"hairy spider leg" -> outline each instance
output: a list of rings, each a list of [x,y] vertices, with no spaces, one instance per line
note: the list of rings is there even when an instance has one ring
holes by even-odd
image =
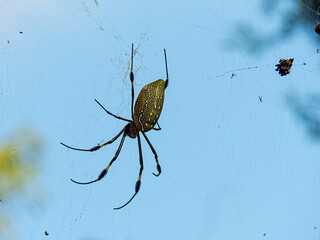
[[[112,143],[125,131],[126,127],[126,125],[116,136],[109,141],[104,143],[100,145],[95,146],[90,149],[82,149],[71,147],[61,142],[59,143],[62,145],[73,150],[82,151],[87,151],[92,152],[97,150],[107,145]]]
[[[131,62],[131,70],[130,74],[131,88],[132,89],[131,94],[132,98],[131,105],[131,112],[132,118],[133,120],[134,109],[133,111],[134,97],[134,87],[133,83],[134,81],[133,66],[133,44],[132,42],[132,47]]]
[[[89,182],[78,182],[71,179],[72,182],[79,184],[84,184],[82,185],[89,184],[90,184],[101,180],[107,173],[110,167],[117,158],[122,148],[125,138],[127,134],[126,131],[125,131],[123,135],[119,146],[115,154],[115,155],[110,162],[106,168],[102,170],[102,171],[97,179]],[[128,125],[125,127],[126,128]]]
[[[131,120],[124,118],[121,117],[114,114],[109,111],[99,102],[97,101],[99,100],[94,99],[100,106],[101,107],[109,114],[118,119],[123,120],[129,122],[133,122]]]
[[[140,169],[138,181],[136,183],[135,188],[135,192],[134,194],[128,202],[120,207],[116,208],[114,208],[114,210],[118,210],[124,207],[129,204],[138,193],[140,189],[141,183],[141,178],[143,170],[143,159],[142,155],[141,142],[139,132],[137,136],[138,138],[139,155],[140,167]]]
[[[166,68],[166,75],[165,88],[168,86],[169,79],[168,74],[167,59],[166,54],[166,50],[164,49],[165,62]]]
[[[153,153],[154,154],[157,165],[158,174],[153,173],[154,176],[158,177],[161,173],[161,167],[158,161],[158,156],[154,148],[144,132],[142,132],[142,133],[146,140]]]

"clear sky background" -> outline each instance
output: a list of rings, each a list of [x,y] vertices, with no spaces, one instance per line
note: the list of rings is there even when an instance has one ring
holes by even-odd
[[[319,140],[306,120],[306,116],[298,113],[309,100],[317,106],[316,95],[319,91],[319,40],[313,28],[317,20],[314,16],[305,16],[313,24],[307,25],[298,19],[298,24],[286,26],[295,28],[294,33],[285,38],[279,30],[288,15],[306,7],[294,1],[285,1],[268,10],[262,1],[207,0],[193,1],[142,1],[45,0],[0,0],[0,140],[4,141],[11,134],[24,127],[31,128],[41,136],[44,146],[40,172],[27,193],[2,204],[10,218],[16,232],[15,239],[77,239],[82,240],[123,239],[127,240],[140,239],[254,240],[261,239],[320,240],[320,151]],[[109,111],[130,119],[131,84],[127,74],[132,42],[136,50],[134,59],[135,87],[136,96],[143,86],[165,76],[163,48],[167,50],[170,83],[165,93],[164,107],[160,119],[161,131],[151,131],[146,134],[157,151],[163,172],[158,179],[151,174],[157,170],[154,157],[146,142],[142,139],[144,167],[140,192],[128,206],[118,211],[112,210],[126,202],[133,194],[139,171],[139,158],[137,140],[126,138],[122,151],[105,178],[100,182],[84,186],[74,184],[69,180],[87,181],[95,179],[115,154],[119,141],[94,153],[78,152],[60,146],[60,141],[75,147],[88,148],[113,138],[126,124],[108,115],[93,101],[96,97]],[[274,65],[282,58],[295,58],[290,75],[282,77],[276,72]],[[260,45],[243,37],[246,26],[257,31],[251,35]],[[256,66],[252,69],[236,70]]]

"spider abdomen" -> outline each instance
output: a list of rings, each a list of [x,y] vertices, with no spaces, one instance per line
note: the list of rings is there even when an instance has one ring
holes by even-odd
[[[146,132],[152,129],[156,124],[160,116],[163,106],[164,98],[165,84],[164,80],[160,79],[153,82],[143,87],[139,94],[135,103],[133,119],[134,123],[139,131]]]

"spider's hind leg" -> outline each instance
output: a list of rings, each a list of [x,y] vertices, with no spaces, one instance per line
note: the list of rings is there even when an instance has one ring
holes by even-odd
[[[154,154],[157,165],[158,174],[153,173],[154,176],[158,177],[161,174],[162,170],[161,172],[161,167],[158,161],[158,156],[154,148],[144,132],[142,132],[142,133],[146,140],[153,153]]]
[[[158,128],[154,128],[156,127],[152,128],[152,130],[160,131],[162,129],[158,123],[157,121],[157,124]]]
[[[138,181],[136,183],[135,188],[135,192],[134,194],[129,201],[120,207],[116,208],[114,208],[114,210],[118,210],[124,207],[129,204],[138,193],[140,189],[141,183],[141,178],[143,170],[143,160],[141,146],[140,136],[138,132],[137,138],[138,137],[139,156],[140,164],[140,168]]]
[[[125,127],[113,138],[111,140],[100,145],[95,146],[90,149],[83,149],[71,147],[61,142],[59,143],[62,145],[73,150],[81,151],[85,151],[92,152],[97,150],[105,146],[114,142],[125,130],[127,126]]]

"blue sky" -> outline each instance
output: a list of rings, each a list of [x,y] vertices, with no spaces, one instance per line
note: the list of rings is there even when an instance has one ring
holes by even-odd
[[[319,143],[310,138],[306,129],[288,103],[288,95],[303,100],[317,91],[319,84],[318,45],[310,37],[318,38],[313,32],[308,37],[302,30],[275,45],[263,46],[259,55],[246,52],[238,41],[238,24],[245,23],[263,26],[266,33],[278,26],[281,16],[267,17],[257,1],[144,1],[98,1],[98,5],[93,1],[56,0],[42,1],[9,1],[3,0],[0,9],[0,80],[1,94],[0,123],[1,140],[21,127],[31,127],[40,134],[45,144],[41,169],[26,202],[16,198],[8,208],[17,233],[16,239],[79,239],[83,240],[118,239],[218,239],[222,240],[237,239],[320,239],[320,213],[320,156]],[[134,58],[135,88],[136,97],[143,86],[165,76],[163,48],[167,50],[170,83],[165,93],[164,107],[159,122],[163,130],[146,133],[158,153],[163,172],[158,179],[151,174],[157,170],[154,157],[146,142],[142,139],[144,169],[140,193],[128,206],[118,212],[112,209],[125,203],[132,196],[139,171],[139,158],[137,140],[126,138],[122,151],[105,178],[96,184],[84,186],[74,184],[69,180],[87,181],[95,179],[115,154],[119,141],[94,153],[72,151],[60,145],[60,141],[78,148],[88,148],[113,138],[126,123],[107,115],[93,100],[98,99],[109,111],[130,119],[130,82],[127,73],[132,42],[137,52]],[[282,78],[274,70],[280,58],[295,58],[292,73]],[[240,71],[233,70],[255,66],[259,68]],[[278,6],[277,11],[288,8],[291,4]],[[43,236],[46,230],[50,236]]]

